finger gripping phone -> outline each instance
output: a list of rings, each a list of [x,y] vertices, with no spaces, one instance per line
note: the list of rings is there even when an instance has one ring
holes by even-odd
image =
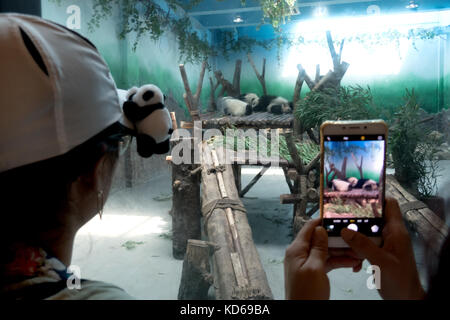
[[[385,173],[386,165],[386,145],[388,130],[386,123],[381,120],[373,120],[369,121],[325,121],[321,127],[321,164],[320,211],[323,227],[328,231],[329,247],[348,247],[347,243],[340,237],[341,229],[348,228],[357,231],[367,236],[379,246],[381,242],[381,235],[384,222]]]

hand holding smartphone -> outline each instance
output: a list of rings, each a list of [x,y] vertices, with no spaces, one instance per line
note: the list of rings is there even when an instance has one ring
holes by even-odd
[[[321,165],[320,210],[323,226],[328,233],[328,247],[342,248],[348,247],[347,243],[341,238],[340,233],[343,228],[348,228],[364,234],[377,244],[381,244],[381,235],[384,222],[385,175],[386,163],[386,145],[388,130],[386,123],[380,119],[371,121],[328,121],[323,123],[321,127]]]

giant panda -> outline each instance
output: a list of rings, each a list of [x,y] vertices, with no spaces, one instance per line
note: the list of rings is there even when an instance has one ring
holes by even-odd
[[[128,90],[125,97],[126,101],[123,102],[123,112],[125,116],[122,123],[127,127],[134,130],[136,135],[137,151],[140,156],[147,158],[154,154],[163,154],[168,152],[170,148],[170,138],[173,131],[172,121],[168,110],[164,104],[164,95],[158,87],[152,84],[148,84],[139,88],[135,87]],[[119,97],[124,94],[119,92]]]
[[[368,191],[374,191],[378,190],[379,184],[377,184],[374,180],[370,179],[358,179],[355,177],[351,177],[346,180],[351,184],[351,189],[362,189]]]
[[[254,106],[253,111],[256,112],[267,112],[275,114],[279,114],[292,113],[293,108],[293,104],[286,99],[280,96],[267,95],[263,95],[258,99],[258,103]]]
[[[338,179],[334,179],[328,183],[328,187],[334,191],[345,192],[351,190],[351,183],[345,180]]]
[[[218,110],[222,110],[225,115],[237,116],[241,116],[248,115],[252,114],[252,106],[249,104],[245,102],[235,98],[231,97],[221,97],[217,99],[216,103]]]
[[[246,103],[251,105],[253,109],[254,108],[255,108],[258,103],[259,99],[259,98],[256,94],[252,93],[243,93],[245,94],[241,94],[239,97],[240,100],[246,102]]]

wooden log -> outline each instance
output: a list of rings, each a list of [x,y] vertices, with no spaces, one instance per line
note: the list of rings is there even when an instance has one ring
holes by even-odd
[[[222,73],[220,70],[216,70],[214,74],[219,83],[222,85],[222,90],[220,94],[219,93],[219,97],[222,96],[225,91],[226,91],[228,96],[232,96],[233,97],[238,98],[240,94],[240,87],[235,89],[234,85],[224,78]],[[238,72],[240,76],[240,71],[238,66],[238,62],[236,62],[235,72],[235,76],[237,71]],[[240,85],[237,81],[236,84]]]
[[[305,79],[305,81],[310,90],[314,89],[315,83],[308,75],[304,69],[301,65],[302,64],[298,64],[297,66],[297,70],[298,69],[300,73],[302,69],[305,73],[304,77]]]
[[[302,198],[301,195],[297,194],[283,194],[281,195],[280,196],[280,203],[283,204],[292,204],[300,202]]]
[[[289,169],[287,173],[290,179],[293,180],[297,179],[298,175],[297,171],[294,169]]]
[[[213,112],[217,110],[217,106],[215,102],[215,93],[217,89],[217,87],[221,84],[218,82],[214,83],[212,77],[209,77],[211,91],[210,89],[210,96],[209,100],[208,111]]]
[[[177,130],[178,129],[178,125],[176,117],[176,113],[174,112],[170,112],[170,115],[172,123],[172,127],[174,131],[171,136],[171,140],[177,140],[179,138]]]
[[[416,231],[425,244],[431,251],[432,254],[436,257],[438,256],[443,242],[446,238],[448,234],[448,228],[443,220],[441,219],[427,207],[419,209],[405,210],[402,212],[404,220],[409,224],[412,229]],[[398,202],[401,208],[412,202],[417,202],[416,198],[406,191],[392,175],[386,175],[386,195],[395,198]]]
[[[241,171],[242,166],[239,164],[235,162],[234,162],[232,166],[233,168],[233,172],[234,174],[236,187],[238,191],[238,193],[240,193],[242,189]]]
[[[187,243],[188,239],[201,239],[201,226],[200,221],[201,217],[200,194],[200,182],[199,175],[193,175],[190,173],[199,166],[195,164],[183,164],[175,165],[172,161],[172,194],[173,192],[171,213],[172,217],[172,227],[173,235],[172,250],[174,258],[179,259],[183,259],[186,251]],[[191,159],[194,159],[194,139],[191,138]],[[174,144],[178,143],[175,140]]]
[[[318,199],[308,199],[307,184],[307,178],[306,174],[302,173],[298,178],[299,184],[299,193],[301,197],[301,199],[297,207],[295,212],[295,216],[299,216],[306,217],[306,211],[308,200],[309,200],[313,201]]]
[[[238,59],[237,58],[235,65],[235,69],[234,73],[233,80],[234,97],[237,98],[239,97],[241,93],[240,90],[240,80],[241,76],[242,60]]]
[[[315,174],[310,174],[312,169],[318,164],[321,157],[321,155],[319,151],[318,153],[311,161],[306,167],[304,172],[307,173],[308,173],[308,179],[313,182],[315,181]]]
[[[326,83],[335,79],[335,75],[334,72],[330,71],[325,75],[325,76],[321,78],[319,82],[317,82],[313,89],[315,91],[320,90]]]
[[[340,47],[338,59],[339,63],[341,63],[343,48],[345,40],[346,39],[343,39],[340,44]]]
[[[208,291],[213,282],[213,277],[211,273],[210,262],[209,262],[212,251],[211,249],[214,245],[205,241],[190,239],[188,239],[186,254],[184,258],[181,280],[178,295],[178,300],[204,300],[208,299]]]
[[[176,113],[174,112],[170,112],[171,122],[172,120],[172,125],[174,130],[178,129],[178,127],[176,117]]]
[[[235,220],[232,208],[226,208],[225,211],[227,218],[228,223],[231,233],[233,242],[233,246],[234,252],[231,253],[232,262],[236,277],[238,286],[248,286],[248,279],[247,268],[240,239]],[[222,199],[229,198],[222,171],[218,171],[216,174],[218,184]],[[215,149],[211,149],[211,153],[214,167],[217,168],[221,165],[217,153]],[[232,179],[227,181],[227,183],[234,183],[234,175]]]
[[[296,107],[296,105],[299,99],[300,99],[301,91],[304,80],[305,82],[306,71],[300,66],[302,65],[297,65],[298,71],[298,75],[297,77],[293,96],[292,101],[294,105],[294,110]]]
[[[320,64],[317,64],[316,67],[315,81],[317,84],[320,80],[321,79],[320,74]]]
[[[305,80],[306,73],[304,69],[299,64],[297,67],[299,71],[296,82],[292,101],[294,108],[293,112],[294,116],[293,129],[294,135],[300,140],[302,140],[302,136],[303,130],[302,125],[298,118],[295,115],[297,111],[298,106],[297,105],[299,99],[300,99],[302,87]]]
[[[255,185],[268,169],[269,169],[271,165],[270,163],[267,165],[263,166],[263,167],[261,170],[248,184],[239,194],[240,197],[244,197],[247,192]]]
[[[360,175],[360,179],[362,179],[364,178],[363,173],[362,164],[363,166],[363,157],[361,154],[361,159],[359,164],[358,165],[358,161],[356,157],[352,151],[351,155],[355,165],[356,166],[358,170]]]
[[[237,233],[242,253],[242,258],[235,255],[240,255],[235,244],[231,227],[227,210],[216,208],[211,213],[205,223],[205,227],[209,240],[221,247],[213,254],[214,286],[217,299],[269,299],[273,298],[267,279],[254,243],[252,233],[245,213],[238,210],[231,210],[235,232]],[[203,142],[202,161],[204,168],[201,175],[202,201],[203,205],[223,198],[224,192],[229,199],[239,200],[238,192],[235,185],[232,167],[228,164],[224,165],[225,170],[220,173],[223,181],[219,183],[218,174],[208,173],[210,168],[214,168],[213,157],[209,146]],[[224,151],[218,148],[218,159],[222,159]],[[236,274],[235,270],[239,265],[245,269]],[[248,284],[244,287],[237,284],[245,282],[245,278]],[[224,186],[225,190],[221,190]]]
[[[340,82],[345,74],[350,65],[350,64],[344,61],[340,65],[340,67],[338,71],[336,71],[337,75],[336,76],[336,80],[340,85]]]
[[[362,198],[369,199],[377,199],[379,195],[379,191],[368,191],[361,189],[352,189],[354,190],[344,192],[332,191],[325,191],[324,194],[324,198],[334,198],[341,197],[339,198],[352,199]]]
[[[288,174],[288,168],[283,166],[282,169],[283,170],[286,182],[291,193],[294,193],[294,190],[293,185],[290,178]]]
[[[202,87],[205,71],[207,64],[206,60],[202,64],[202,68],[200,74],[197,87],[196,93],[192,95],[192,93],[189,83],[184,65],[180,63],[179,67],[181,75],[185,90],[185,92],[183,95],[184,100],[193,120],[200,120],[199,111],[200,94],[201,94]]]
[[[257,78],[261,84],[263,90],[263,94],[267,96],[267,92],[265,80],[265,70],[266,60],[265,58],[263,59],[262,74],[259,73],[254,63],[250,53],[248,53],[247,56],[250,63],[257,77]]]
[[[312,130],[313,129],[308,128],[310,129],[306,129],[306,131],[310,139],[317,144],[319,144],[319,140],[318,139],[314,134]]]
[[[336,53],[332,38],[331,33],[330,31],[326,31],[326,33],[327,43],[329,48],[333,63],[334,69],[335,71],[339,69],[340,65],[340,58]]]
[[[305,199],[306,199],[310,202],[318,202],[319,200],[317,194],[316,196],[315,194],[313,198],[309,198],[308,195],[313,195],[313,193],[311,192],[312,193],[308,193],[304,196],[300,194],[284,194],[280,195],[280,203],[283,204],[295,204],[299,203]]]
[[[293,137],[292,133],[288,133],[286,136],[286,142],[291,158],[295,165],[298,173],[302,173],[304,169],[303,163],[300,157],[296,146]]]
[[[194,94],[195,104],[198,111],[200,103],[200,98],[205,72],[207,66],[207,62],[205,61],[203,61],[201,70],[200,75],[198,80],[197,89],[195,95]]]
[[[185,90],[185,94],[183,96],[184,99],[189,111],[190,112],[194,110],[194,104],[193,97],[189,84],[187,76],[185,69],[184,64],[180,64],[179,67],[181,75]]]

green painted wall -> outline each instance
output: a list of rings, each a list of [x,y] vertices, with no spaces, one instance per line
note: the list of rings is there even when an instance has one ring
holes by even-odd
[[[81,29],[77,31],[89,38],[99,49],[109,66],[119,88],[123,89],[148,83],[155,83],[167,94],[172,94],[179,104],[184,107],[183,95],[184,89],[179,72],[178,49],[175,37],[169,33],[156,42],[146,38],[141,39],[135,53],[132,49],[135,37],[131,34],[124,40],[118,40],[118,32],[120,24],[119,11],[115,8],[113,16],[102,22],[101,27],[89,34],[87,25],[92,13],[92,0],[62,0],[60,5],[51,0],[42,0],[42,13],[43,17],[65,25],[69,15],[66,11],[68,6],[74,4],[81,8]],[[350,67],[343,81],[343,85],[353,85],[370,86],[374,95],[376,103],[387,108],[394,108],[402,104],[406,88],[415,88],[422,107],[429,112],[435,112],[442,108],[450,108],[450,37],[447,33],[447,39],[440,39],[417,41],[415,50],[411,45],[403,53],[400,68],[397,73],[386,75],[361,75],[355,62],[345,56],[349,54],[348,42],[344,48],[344,59],[350,63]],[[258,49],[252,54],[256,65],[261,69],[262,57],[267,58],[266,75],[267,88],[270,94],[280,95],[291,100],[296,77],[295,73],[285,77],[282,71],[288,63],[290,69],[296,69],[296,63],[301,63],[307,68],[303,61],[288,61],[291,49],[283,48],[281,61],[277,61],[276,50],[268,51]],[[242,59],[241,91],[262,94],[262,89],[247,59],[245,54],[233,54],[229,60],[218,58],[212,59],[213,69],[220,69],[228,80],[232,81],[235,59]],[[196,87],[201,66],[188,64],[186,67],[192,91]],[[207,73],[204,80],[202,94],[202,107],[206,108],[210,90],[208,77],[213,73]],[[306,95],[307,90],[306,85],[301,94]],[[326,73],[326,69],[322,67],[322,74]],[[323,50],[328,54],[328,50],[325,46]],[[308,50],[307,46],[301,50]],[[370,59],[366,64],[371,64]]]
[[[422,108],[429,112],[436,112],[443,108],[450,108],[450,34],[442,39],[437,38],[430,40],[416,41],[415,49],[407,39],[401,51],[401,58],[398,64],[400,69],[388,75],[363,74],[359,69],[361,64],[357,65],[350,57],[348,41],[344,47],[343,60],[349,62],[350,66],[342,82],[343,85],[353,85],[370,86],[373,93],[375,102],[379,105],[386,108],[395,108],[402,104],[406,89],[414,88]],[[282,48],[282,59],[278,62],[276,49],[269,51],[258,49],[253,52],[252,56],[257,68],[261,71],[263,57],[267,59],[266,70],[266,83],[269,94],[280,95],[292,100],[296,77],[296,64],[300,63],[306,68],[314,68],[316,62],[312,65],[305,65],[305,61],[288,59],[292,54],[291,50],[300,50],[295,48]],[[235,59],[242,59],[243,63],[242,69],[241,92],[253,92],[262,95],[262,89],[249,63],[245,54],[235,54],[230,56],[230,60],[220,59],[217,64],[218,69],[222,70],[226,78],[231,80],[233,76]],[[331,58],[327,47],[323,47],[323,51],[331,65]],[[294,74],[287,75],[283,74],[287,67],[294,70]],[[395,56],[385,57],[385,63],[389,64],[391,59],[399,59]],[[305,84],[302,90],[302,97],[306,94],[308,90]],[[329,69],[322,66],[321,74],[324,75]],[[314,77],[314,72],[309,72],[310,77]],[[374,63],[369,58],[367,64]],[[299,49],[307,51],[309,47]]]

